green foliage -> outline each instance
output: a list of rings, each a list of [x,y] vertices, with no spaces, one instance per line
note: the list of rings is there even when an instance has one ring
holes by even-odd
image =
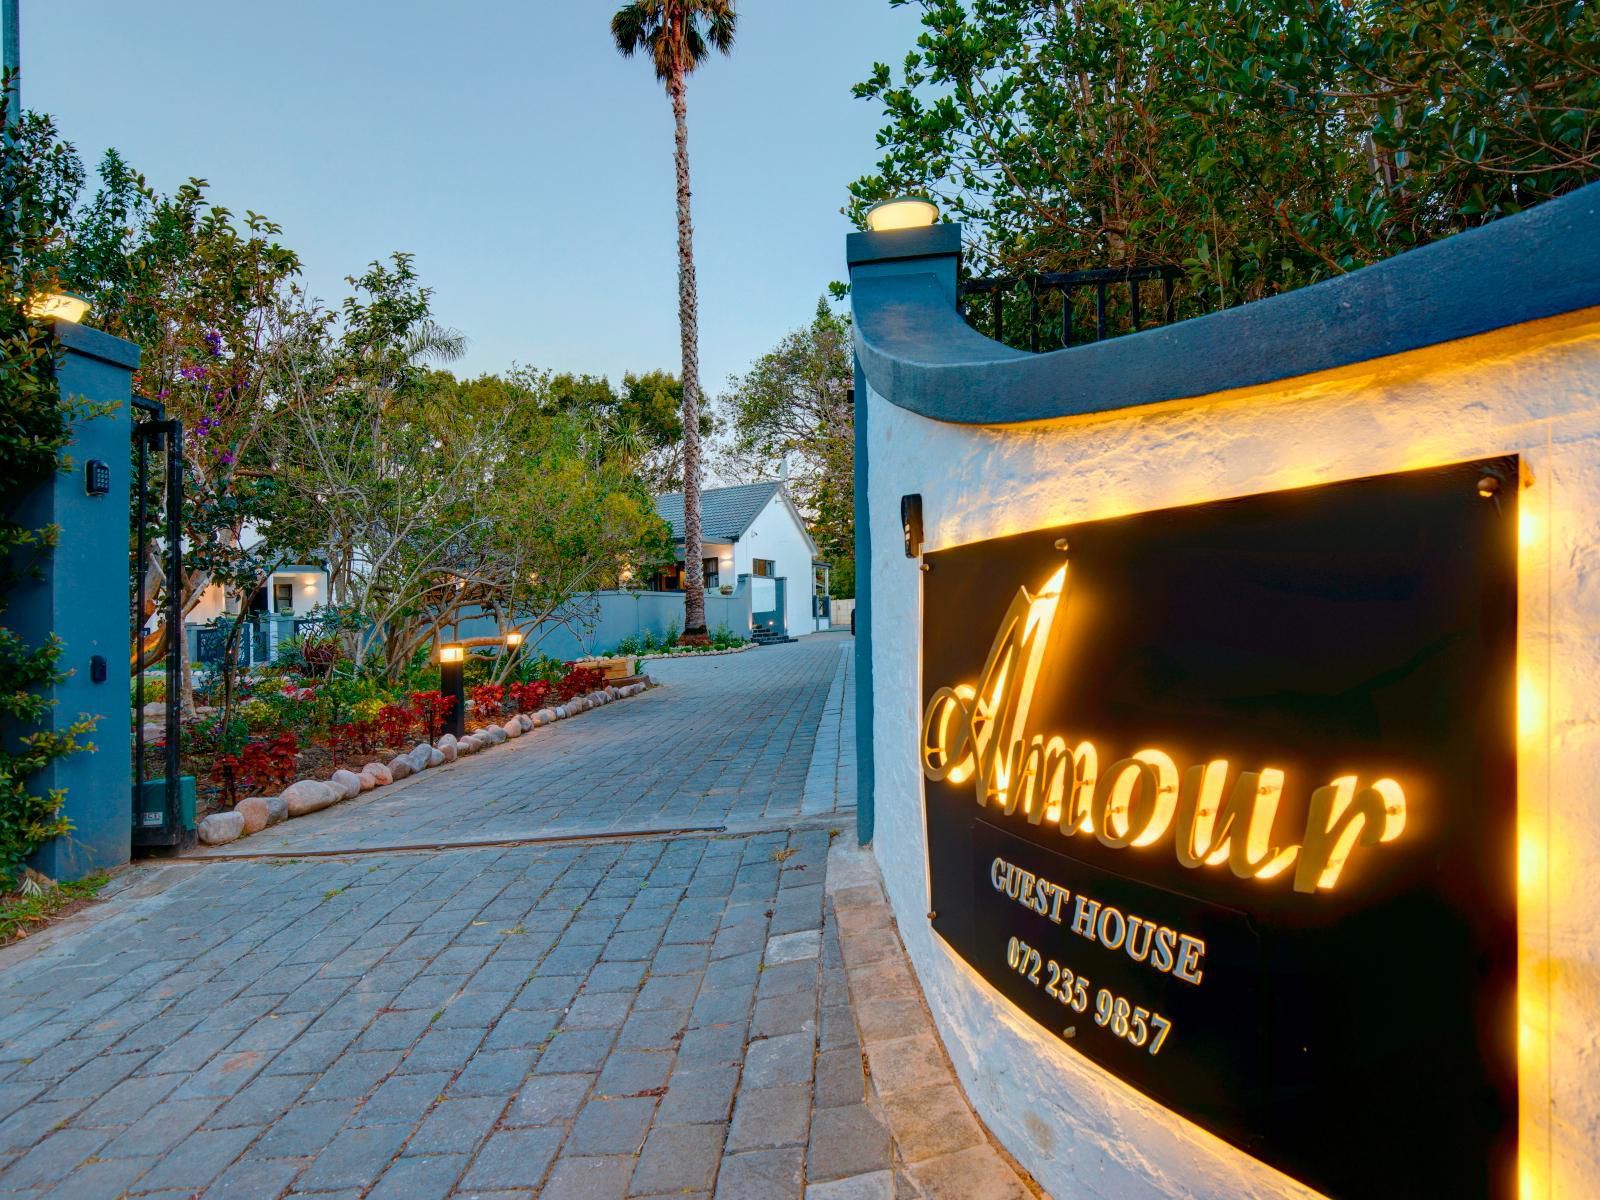
[[[1153,263],[1180,267],[1188,278],[1183,314],[1240,303],[1336,275],[1526,207],[1600,177],[1600,8],[1567,0],[1183,0],[1090,0],[1066,6],[1025,0],[891,0],[921,8],[924,30],[897,72],[880,62],[855,93],[883,105],[879,170],[853,183],[849,210],[859,221],[869,201],[900,192],[931,192],[948,215],[968,223],[969,263],[976,272],[1015,272]]]
[[[44,924],[64,909],[78,902],[90,900],[112,879],[108,873],[95,873],[81,880],[56,883],[36,895],[11,894],[0,896],[0,947],[28,935],[32,927]]]
[[[14,590],[37,573],[56,544],[58,529],[21,520],[19,507],[30,493],[66,465],[74,410],[63,403],[54,378],[54,340],[50,329],[29,319],[22,301],[40,292],[58,289],[64,224],[82,175],[70,147],[59,140],[48,118],[26,113],[16,129],[16,144],[0,156],[0,460],[6,467],[0,474],[0,616],[4,616]],[[82,740],[92,731],[95,719],[85,716],[52,731],[37,728],[53,703],[39,693],[65,677],[60,665],[63,643],[53,636],[43,645],[30,645],[8,627],[0,626],[0,720],[8,732],[0,751],[0,890],[18,880],[26,857],[42,843],[71,829],[60,813],[66,795],[62,789],[36,790],[30,781],[53,762],[93,745]]]
[[[850,394],[854,376],[850,323],[819,299],[810,325],[790,332],[742,376],[734,377],[719,401],[732,436],[725,469],[731,476],[775,479],[786,465],[790,489],[797,505],[806,518],[823,560],[833,565],[832,595],[854,596],[854,412]]]

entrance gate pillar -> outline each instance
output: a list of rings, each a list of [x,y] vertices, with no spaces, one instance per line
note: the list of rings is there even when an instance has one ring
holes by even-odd
[[[58,666],[67,677],[43,691],[54,702],[39,725],[45,730],[64,730],[84,714],[98,718],[97,727],[85,740],[95,747],[57,759],[28,781],[31,789],[65,789],[64,813],[73,829],[39,848],[29,861],[33,869],[56,880],[72,880],[128,861],[130,854],[130,628],[128,550],[130,489],[131,377],[140,355],[133,343],[60,319],[54,328],[61,350],[56,373],[63,401],[116,406],[110,413],[75,420],[69,467],[46,480],[19,506],[19,520],[29,527],[58,526],[59,544],[43,561],[41,578],[23,582],[15,592],[7,619],[26,644],[40,645],[56,634],[65,646]]]

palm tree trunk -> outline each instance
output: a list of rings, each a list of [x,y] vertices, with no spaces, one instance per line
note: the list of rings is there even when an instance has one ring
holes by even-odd
[[[685,618],[682,641],[705,641],[706,627],[700,501],[699,393],[697,327],[697,292],[693,258],[685,90],[682,74],[670,81],[669,90],[675,122],[675,156],[679,264],[679,295],[682,365],[683,473]]]

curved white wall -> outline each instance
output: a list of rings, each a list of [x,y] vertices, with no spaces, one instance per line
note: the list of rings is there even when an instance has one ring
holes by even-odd
[[[1527,1197],[1600,1197],[1600,830],[1600,485],[1600,308],[1284,383],[1153,408],[1018,427],[960,427],[917,417],[869,391],[871,521],[877,537],[872,570],[876,852],[903,936],[962,1083],[997,1137],[1057,1200],[1143,1200],[1147,1197],[1228,1200],[1310,1196],[1315,1194],[1155,1104],[1090,1063],[1016,1011],[933,935],[928,925],[921,778],[918,770],[920,571],[900,550],[899,499],[905,493],[923,494],[927,550],[1058,524],[1515,452],[1532,468],[1534,484],[1521,498],[1525,536],[1519,567],[1521,708],[1532,717],[1519,739],[1519,824],[1524,878],[1520,892],[1521,1140]]]

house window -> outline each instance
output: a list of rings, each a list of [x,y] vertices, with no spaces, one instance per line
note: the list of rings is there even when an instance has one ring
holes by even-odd
[[[652,584],[653,591],[684,591],[685,581],[684,562],[680,561],[657,573]],[[719,560],[715,557],[703,558],[703,585],[708,588],[717,587],[719,582]]]
[[[275,581],[273,585],[274,611],[278,613],[293,613],[293,582]]]
[[[752,574],[757,577],[776,578],[776,564],[775,560],[756,558],[752,560]]]

